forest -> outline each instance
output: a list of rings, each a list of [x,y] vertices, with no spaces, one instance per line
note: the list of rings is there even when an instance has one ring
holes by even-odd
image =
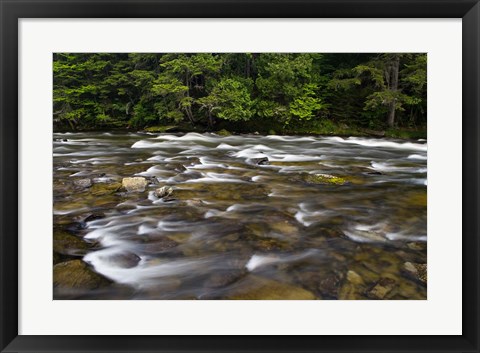
[[[368,135],[404,138],[425,138],[427,121],[427,54],[399,53],[198,53],[54,53],[53,58],[53,111],[54,131],[115,130],[144,130],[153,132],[178,131],[225,131],[242,133],[281,134]]]

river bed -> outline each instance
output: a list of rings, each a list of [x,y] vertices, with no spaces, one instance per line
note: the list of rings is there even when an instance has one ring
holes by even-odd
[[[54,299],[399,299],[426,299],[427,225],[427,142],[361,138],[259,135],[173,134],[55,133],[53,146],[54,249],[56,232],[63,232],[81,241],[80,245],[61,247],[57,262],[80,260],[95,272],[108,279],[109,285],[92,288],[54,289]],[[128,192],[121,188],[112,188],[128,177],[145,177],[148,183],[144,192]],[[166,199],[155,196],[155,190],[163,186],[172,187],[173,191]]]

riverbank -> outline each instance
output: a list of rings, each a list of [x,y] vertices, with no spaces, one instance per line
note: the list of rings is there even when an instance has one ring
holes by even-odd
[[[212,129],[204,126],[193,126],[185,124],[149,126],[141,129],[135,128],[107,126],[103,127],[70,129],[54,128],[54,133],[77,132],[112,132],[119,133],[138,132],[161,133],[188,133],[190,132],[203,133],[213,132],[224,136],[241,134],[274,135],[278,135],[282,136],[287,135],[310,136],[368,137],[379,138],[391,138],[403,140],[410,140],[427,139],[427,131],[426,127],[416,128],[396,128],[381,130],[376,130],[364,128],[356,128],[350,127],[344,124],[336,124],[330,123],[322,125],[312,126],[308,126],[292,129],[279,125],[265,124],[267,125],[247,125],[220,123]]]

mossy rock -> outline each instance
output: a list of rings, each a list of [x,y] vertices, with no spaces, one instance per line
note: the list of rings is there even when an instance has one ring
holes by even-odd
[[[92,186],[89,190],[90,193],[95,196],[102,196],[109,195],[113,194],[117,192],[122,188],[122,184],[120,183],[97,183]]]
[[[229,131],[225,129],[222,129],[218,131],[217,130],[216,134],[222,136],[230,136],[232,135],[230,131],[229,133]]]
[[[347,183],[347,181],[345,178],[331,175],[327,174],[305,174],[303,178],[304,181],[310,184],[322,184],[339,185],[343,185]]]
[[[71,261],[63,262],[58,264],[53,267],[53,284],[54,288],[64,289],[68,289],[70,290],[75,289],[92,290],[110,285],[112,282],[103,276],[90,269],[86,263],[80,260],[73,260]]]
[[[158,133],[162,133],[167,132],[171,130],[173,130],[177,128],[177,126],[169,125],[165,126],[155,126],[149,127],[144,129],[145,132]]]
[[[229,295],[227,295],[227,299],[240,300],[313,300],[317,297],[312,293],[300,287],[285,283],[280,282],[262,277],[253,275],[249,275],[238,283]]]
[[[53,247],[54,253],[66,255],[83,255],[89,247],[89,244],[77,237],[66,232],[58,230],[55,230],[53,234]]]

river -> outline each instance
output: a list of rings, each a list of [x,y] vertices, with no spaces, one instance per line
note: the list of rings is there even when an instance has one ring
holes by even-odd
[[[77,299],[427,299],[426,283],[412,274],[412,265],[427,264],[427,144],[425,140],[413,141],[349,137],[273,136],[247,135],[220,136],[213,134],[55,133],[53,145],[53,193],[54,229],[66,230],[88,244],[88,249],[69,253],[70,258],[80,259],[114,283],[110,287],[76,293]],[[146,177],[150,183],[144,192],[105,191],[101,188],[134,176]],[[173,187],[172,195],[163,199],[156,197],[154,191],[164,185]],[[74,180],[89,179],[94,184],[80,189]],[[60,299],[70,297],[57,290],[53,297]]]

